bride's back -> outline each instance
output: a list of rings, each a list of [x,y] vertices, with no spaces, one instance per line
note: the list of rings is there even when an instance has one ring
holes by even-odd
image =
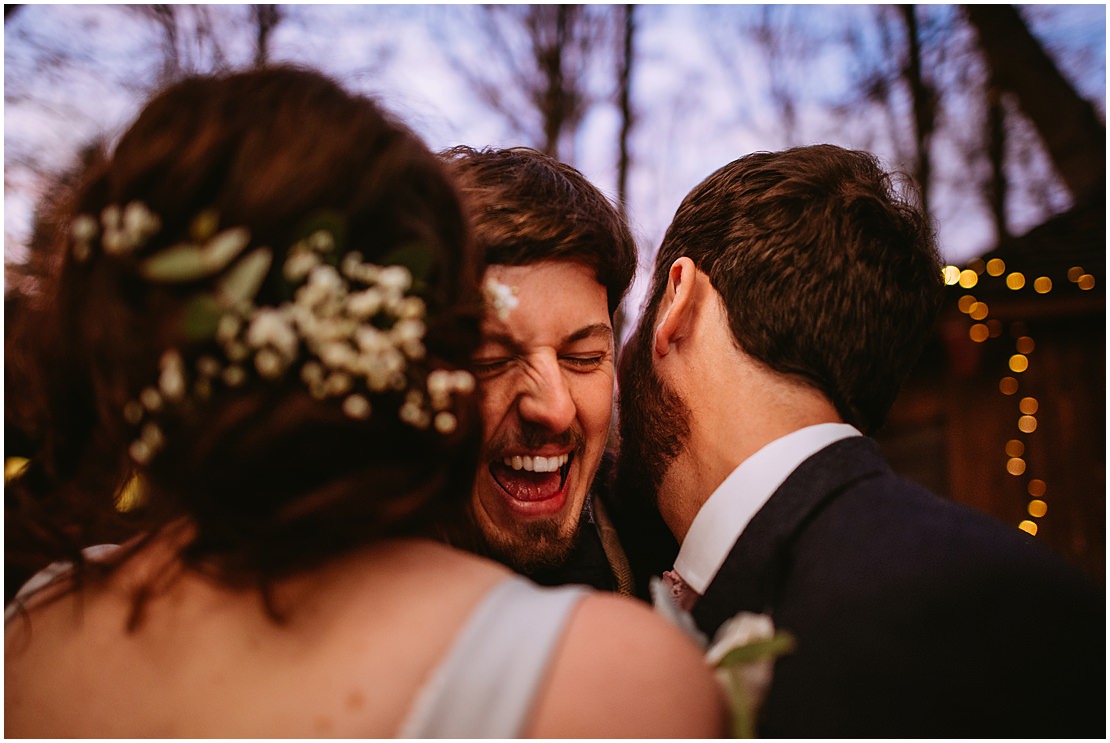
[[[197,574],[180,574],[151,601],[138,628],[128,631],[133,588],[173,559],[163,544],[149,548],[116,571],[103,587],[33,604],[7,627],[5,654],[5,736],[113,738],[182,737],[396,737],[478,604],[509,575],[503,566],[424,540],[401,540],[379,544],[276,587],[273,599],[285,615],[279,623],[265,613],[258,592],[231,590]],[[593,594],[583,599],[554,641],[557,651],[543,671],[535,698],[525,698],[523,737],[718,737],[724,722],[719,694],[691,643],[645,608],[622,596]],[[479,664],[468,672],[474,683],[501,668]],[[447,694],[474,695],[454,687]]]
[[[420,686],[447,651],[461,625],[486,592],[506,575],[500,567],[424,540],[402,540],[374,546],[275,587],[274,602],[284,618],[279,622],[268,616],[257,591],[229,589],[194,572],[177,575],[147,602],[141,622],[128,631],[134,589],[170,558],[163,544],[148,548],[115,571],[103,585],[32,604],[28,613],[11,620],[5,636],[5,734],[10,737],[390,737],[395,735]]]

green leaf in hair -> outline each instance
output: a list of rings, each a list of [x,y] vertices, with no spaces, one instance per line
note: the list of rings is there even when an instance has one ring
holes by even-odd
[[[141,262],[140,273],[149,280],[167,283],[181,283],[208,277],[220,272],[241,253],[250,241],[249,231],[243,227],[236,227],[218,233],[202,245],[178,244],[161,251]]]

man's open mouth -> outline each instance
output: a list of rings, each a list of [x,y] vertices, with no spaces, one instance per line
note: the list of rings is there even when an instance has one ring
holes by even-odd
[[[555,497],[561,493],[565,485],[574,453],[567,453],[550,457],[540,456],[514,455],[490,463],[489,468],[492,477],[508,495],[516,500],[530,502],[547,500]]]

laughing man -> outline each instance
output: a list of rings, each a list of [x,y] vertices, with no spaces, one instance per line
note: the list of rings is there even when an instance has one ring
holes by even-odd
[[[473,540],[455,539],[462,544],[505,563],[542,584],[583,583],[605,590],[633,591],[628,565],[599,497],[591,494],[606,446],[612,417],[615,370],[614,313],[631,282],[636,264],[635,246],[627,225],[610,202],[576,170],[532,149],[480,150],[460,146],[443,153],[465,199],[473,235],[488,264],[484,283],[487,311],[483,324],[484,342],[473,359],[481,393],[485,432],[482,458],[472,498]]]

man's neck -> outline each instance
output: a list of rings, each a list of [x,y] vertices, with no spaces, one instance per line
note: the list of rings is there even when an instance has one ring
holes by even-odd
[[[793,388],[782,394],[758,395],[756,404],[748,404],[744,396],[736,395],[729,400],[716,400],[717,404],[692,413],[690,436],[686,445],[670,467],[661,484],[659,496],[660,511],[672,532],[681,544],[699,510],[730,473],[760,449],[784,436],[811,425],[842,422],[833,406],[817,391],[807,388],[803,390]]]

